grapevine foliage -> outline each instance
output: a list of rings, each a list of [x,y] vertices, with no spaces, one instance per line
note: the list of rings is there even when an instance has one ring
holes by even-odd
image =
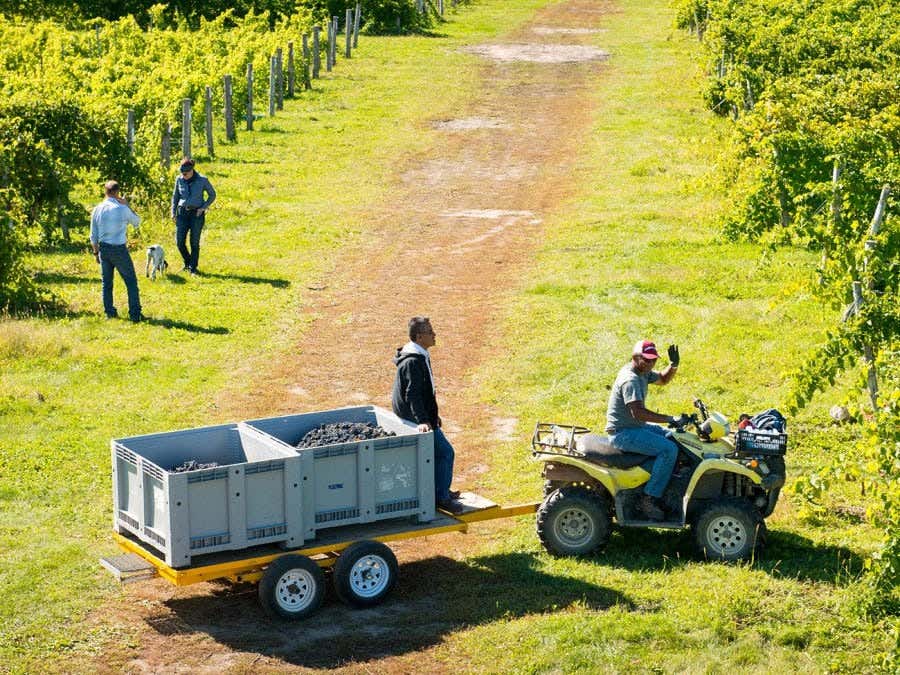
[[[821,263],[809,285],[831,309],[849,306],[855,281],[864,301],[845,314],[845,320],[827,334],[811,360],[795,374],[792,409],[804,406],[816,392],[828,387],[842,371],[859,368],[865,383],[872,367],[877,375],[878,397],[872,409],[856,411],[855,418],[863,421],[857,446],[833,452],[834,461],[800,488],[814,500],[827,492],[828,478],[841,477],[863,481],[872,488],[870,515],[885,531],[885,545],[879,557],[872,563],[865,611],[871,615],[889,614],[897,609],[900,563],[900,371],[895,366],[900,319],[897,297],[900,274],[900,233],[895,216],[900,176],[900,4],[897,0],[683,0],[677,17],[680,26],[694,31],[703,43],[708,75],[704,96],[711,109],[734,120],[732,144],[725,170],[735,206],[724,222],[727,235],[768,243],[801,245],[821,253]],[[869,229],[884,186],[892,189],[878,233]],[[868,352],[873,362],[862,362],[861,355]]]
[[[0,309],[19,311],[42,306],[42,295],[21,268],[21,253],[26,247],[51,244],[71,231],[87,235],[88,211],[71,197],[75,188],[87,185],[95,189],[110,177],[121,182],[139,209],[163,213],[172,182],[160,162],[160,143],[164,127],[170,126],[175,149],[180,135],[182,98],[194,101],[194,133],[203,132],[203,103],[206,86],[212,87],[214,110],[224,108],[223,75],[232,74],[234,113],[238,120],[247,113],[247,65],[254,64],[253,97],[260,102],[268,95],[269,58],[277,49],[295,41],[298,71],[302,66],[301,36],[316,21],[309,10],[278,21],[273,31],[267,14],[236,18],[229,12],[192,30],[186,27],[142,29],[133,18],[87,23],[74,30],[50,21],[0,20],[0,62],[4,66],[0,80],[0,186],[4,199],[4,225],[12,230],[0,240]],[[134,110],[136,125],[134,153],[128,146],[125,129],[128,110]],[[152,9],[161,14],[162,5]]]

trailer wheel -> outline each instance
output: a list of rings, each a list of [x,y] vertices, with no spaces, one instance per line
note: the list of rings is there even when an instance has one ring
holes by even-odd
[[[559,556],[579,556],[591,554],[603,547],[608,541],[611,533],[611,519],[607,502],[603,494],[583,487],[571,486],[558,489],[546,497],[538,509],[536,526],[539,539],[549,553]]]
[[[316,612],[323,602],[325,584],[324,575],[320,567],[310,558],[296,554],[288,554],[278,558],[270,564],[263,574],[259,584],[258,592],[262,607],[270,616],[290,620],[299,620],[307,617]]]
[[[382,602],[393,588],[399,572],[397,560],[390,548],[380,542],[365,540],[354,543],[342,552],[335,563],[333,570],[334,588],[339,599],[346,604],[361,608],[374,606]]]

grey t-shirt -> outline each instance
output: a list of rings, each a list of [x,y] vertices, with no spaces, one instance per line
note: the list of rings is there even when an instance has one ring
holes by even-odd
[[[651,371],[645,374],[639,374],[633,368],[633,364],[629,363],[620,370],[612,387],[608,404],[606,432],[611,435],[623,429],[641,427],[646,423],[635,418],[628,409],[627,404],[637,401],[646,401],[648,384],[658,381],[661,375],[655,371]]]

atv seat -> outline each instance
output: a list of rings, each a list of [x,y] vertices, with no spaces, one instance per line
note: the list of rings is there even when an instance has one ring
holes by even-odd
[[[624,452],[610,445],[606,436],[590,433],[579,437],[576,442],[576,449],[580,452],[591,462],[600,466],[621,469],[628,469],[640,465],[649,460],[653,462],[653,457],[637,453]]]

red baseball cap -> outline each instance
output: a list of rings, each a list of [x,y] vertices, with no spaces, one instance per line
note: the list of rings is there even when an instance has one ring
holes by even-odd
[[[640,340],[634,346],[633,351],[633,355],[639,355],[649,360],[656,360],[659,356],[654,342],[647,340]]]

